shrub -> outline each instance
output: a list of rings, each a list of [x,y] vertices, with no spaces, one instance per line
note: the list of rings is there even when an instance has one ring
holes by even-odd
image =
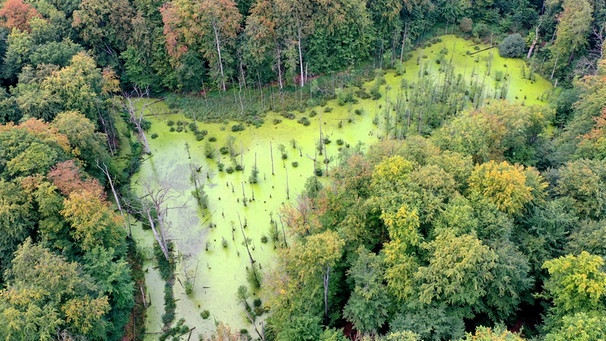
[[[344,144],[344,141],[341,139],[337,139],[336,142],[336,144],[340,146]]]
[[[309,113],[309,117],[313,117],[312,118],[316,116],[317,116],[317,111],[315,110],[311,110],[310,115]]]
[[[200,313],[201,318],[206,319],[208,319],[210,316],[210,312],[207,310],[205,310]]]
[[[234,172],[234,168],[232,166],[230,166],[226,168],[225,167],[225,171],[229,174],[233,173]]]
[[[355,109],[354,112],[356,115],[362,115],[364,111],[363,109]]]
[[[167,121],[167,126],[171,127],[172,126],[176,123],[175,122],[171,120]]]
[[[305,126],[309,126],[311,122],[309,120],[307,117],[304,117],[300,118],[297,122]]]
[[[177,132],[182,132],[183,130],[183,126],[178,126],[176,129]]]
[[[479,23],[475,25],[472,31],[473,36],[477,38],[481,38],[487,36],[490,32],[490,30],[487,24],[483,23]]]
[[[236,164],[235,169],[235,171],[243,171],[243,169],[244,169],[242,165],[238,164]]]
[[[468,33],[472,31],[473,27],[473,23],[472,19],[468,17],[463,17],[465,18],[462,18],[459,24],[459,29],[464,33]]]
[[[264,244],[268,242],[268,237],[264,235],[261,237],[261,242]]]
[[[333,110],[332,107],[328,107],[328,106],[324,108],[324,112],[327,113],[331,112]]]
[[[217,140],[217,138],[213,136],[209,137],[208,141],[211,142],[216,142]]]
[[[291,163],[293,168],[299,167],[297,166],[299,165],[297,161],[294,161]]]
[[[280,119],[274,118],[273,120],[273,124],[276,125],[282,122],[282,120]]]
[[[323,174],[323,170],[321,168],[317,168],[314,170],[314,174],[319,177],[321,177]]]
[[[175,128],[174,127],[170,127],[169,131],[172,132],[176,131],[175,130]]]
[[[499,45],[499,54],[503,57],[515,58],[523,56],[526,49],[526,45],[523,37],[519,33],[515,33],[507,36]]]
[[[292,119],[291,120],[296,118],[296,115],[293,113],[288,112],[284,112],[280,114],[283,117],[288,119]]]
[[[197,132],[198,128],[196,123],[194,122],[190,122],[188,126],[191,131],[196,132]]]
[[[243,131],[245,128],[243,124],[241,123],[234,125],[231,127],[232,132],[234,132]]]
[[[195,135],[197,141],[199,141],[203,140],[205,136],[203,134],[197,133]]]
[[[221,146],[219,150],[222,155],[225,155],[229,153],[229,148],[226,146]]]
[[[157,133],[153,133],[152,135],[151,133],[151,138],[154,139],[156,139],[159,135]]]

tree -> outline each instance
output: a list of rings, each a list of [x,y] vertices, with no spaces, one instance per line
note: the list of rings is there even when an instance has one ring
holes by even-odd
[[[548,333],[545,337],[545,341],[580,341],[603,340],[604,335],[606,335],[606,315],[602,314],[590,314],[582,312],[572,315],[566,315],[558,323],[559,326]]]
[[[20,0],[6,0],[0,9],[0,26],[7,28],[11,30],[15,28],[22,32],[29,32],[30,28],[29,21],[33,18],[40,17],[40,15],[33,6]]]
[[[490,328],[482,326],[477,327],[474,333],[466,333],[465,338],[461,341],[521,341],[525,340],[516,333],[511,332],[507,330],[504,326],[501,325],[494,328]]]
[[[533,188],[527,185],[527,179],[523,167],[516,165],[511,165],[507,162],[497,163],[493,161],[476,166],[469,179],[469,192],[472,198],[481,198],[486,200],[495,205],[500,210],[506,213],[513,214],[519,213],[526,204],[533,200],[534,195]]]
[[[386,321],[389,314],[389,309],[390,301],[383,284],[383,268],[381,258],[375,254],[370,252],[363,247],[360,247],[357,252],[358,259],[348,271],[349,278],[354,280],[355,285],[354,290],[343,310],[343,315],[348,321],[352,323],[355,329],[364,334],[376,335],[376,334]]]
[[[0,179],[0,268],[4,269],[8,268],[14,252],[19,244],[27,238],[32,231],[35,225],[36,216],[33,212],[34,208],[30,199],[18,182],[10,182]]]
[[[290,57],[291,69],[293,72],[297,63],[299,70],[298,83],[302,88],[306,83],[306,76],[304,71],[305,67],[303,53],[304,50],[303,45],[306,37],[313,32],[314,24],[312,17],[314,9],[314,3],[310,0],[276,0],[276,6],[281,14],[278,25],[282,28],[286,30],[288,39],[287,53]],[[298,55],[298,62],[294,62],[294,55]]]
[[[95,125],[83,114],[76,111],[61,112],[55,117],[51,125],[59,132],[67,136],[70,142],[72,149],[72,155],[83,161],[85,167],[92,168],[96,161],[100,160],[105,163],[110,158],[104,145],[105,141],[105,136],[95,131]]]
[[[584,312],[592,312],[599,311],[604,312],[604,298],[606,295],[606,274],[602,269],[605,260],[599,256],[592,255],[583,250],[578,256],[570,255],[551,260],[545,262],[543,266],[549,272],[550,278],[544,283],[545,295],[553,300],[553,307],[550,311],[556,318],[560,318],[566,315]]]
[[[513,58],[517,58],[521,57],[524,53],[526,49],[526,45],[524,40],[519,33],[515,33],[507,36],[499,45],[499,54],[503,57]]]
[[[272,64],[272,68],[277,75],[278,83],[281,91],[284,88],[282,55],[284,48],[284,29],[278,25],[279,14],[274,0],[257,0],[251,9],[251,13],[246,19],[246,23],[244,33],[246,39],[243,47],[246,61],[259,73],[264,64],[268,61]]]
[[[169,54],[178,60],[188,49],[199,50],[212,67],[211,75],[221,90],[225,91],[229,74],[227,67],[232,58],[231,52],[235,45],[235,38],[240,28],[241,16],[233,0],[221,0],[217,1],[205,0],[197,0],[193,2],[182,0],[173,0],[162,7],[161,11],[164,24],[164,33],[166,37],[166,44]]]
[[[7,339],[34,340],[53,340],[59,330],[68,329],[76,335],[93,338],[103,338],[107,323],[103,318],[110,308],[106,296],[100,295],[97,287],[88,275],[84,274],[78,264],[68,262],[62,257],[54,254],[40,245],[32,244],[31,240],[26,240],[15,253],[11,269],[6,271],[5,275],[9,280],[9,286],[0,292],[0,322],[4,327],[0,329],[0,337]]]
[[[564,0],[562,5],[563,9],[558,18],[558,22],[556,33],[556,39],[551,48],[552,58],[554,65],[551,75],[552,79],[558,65],[558,61],[568,57],[566,65],[571,61],[575,52],[580,48],[584,47],[587,43],[587,35],[589,34],[592,20],[593,7],[590,1],[584,0]]]
[[[108,203],[100,198],[98,193],[90,192],[85,190],[81,191],[72,192],[64,202],[64,207],[61,213],[67,222],[71,225],[72,229],[71,236],[77,242],[80,249],[85,252],[89,252],[99,245],[107,249],[124,249],[126,244],[124,244],[126,233],[122,227],[123,225],[122,218],[118,215],[109,207]]]
[[[581,217],[584,217],[596,219],[602,216],[606,207],[606,194],[603,190],[606,179],[606,169],[604,161],[581,159],[569,162],[559,169],[559,178],[557,184],[557,191],[560,195],[572,198],[574,201],[574,206]]]
[[[419,284],[418,288],[419,302],[424,305],[434,302],[444,302],[450,305],[470,308],[477,304],[486,293],[494,278],[492,271],[496,264],[498,257],[496,253],[478,239],[470,235],[455,236],[449,233],[445,233],[437,236],[435,240],[429,243],[426,247],[430,254],[428,266],[421,266],[415,274],[415,278]]]
[[[96,194],[99,198],[104,198],[103,188],[100,184],[97,179],[91,178],[87,178],[83,171],[77,166],[73,160],[68,160],[68,161],[57,163],[49,172],[47,176],[48,178],[57,188],[63,195],[68,196],[72,193],[78,191],[85,191]]]
[[[78,10],[74,11],[72,26],[78,30],[81,38],[95,50],[100,52],[104,52],[116,61],[118,56],[117,53],[125,50],[132,31],[132,20],[135,14],[133,9],[128,0],[83,0],[80,4]]]

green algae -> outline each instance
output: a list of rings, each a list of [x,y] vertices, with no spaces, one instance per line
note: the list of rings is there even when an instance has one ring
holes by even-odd
[[[279,214],[282,206],[295,201],[305,182],[318,168],[329,172],[337,164],[340,153],[361,143],[367,146],[384,137],[383,122],[374,120],[383,106],[394,100],[403,78],[413,81],[420,72],[427,71],[428,76],[440,77],[439,68],[448,60],[467,83],[482,78],[486,90],[484,98],[494,98],[506,74],[509,85],[507,99],[528,104],[543,104],[551,89],[550,83],[537,75],[529,76],[529,70],[523,60],[501,58],[495,49],[490,50],[455,36],[443,36],[441,42],[415,52],[403,66],[406,71],[401,77],[390,71],[385,74],[386,84],[380,87],[381,100],[357,99],[357,103],[338,104],[338,100],[332,100],[322,107],[309,108],[304,113],[294,112],[295,118],[290,119],[276,113],[268,113],[261,127],[248,126],[242,131],[232,132],[232,126],[238,122],[208,123],[197,122],[197,130],[209,133],[199,142],[187,124],[193,121],[180,114],[172,114],[163,102],[147,103],[146,118],[153,123],[148,135],[157,134],[157,138],[149,140],[152,156],[142,164],[140,172],[133,177],[132,184],[139,193],[146,182],[170,186],[170,198],[167,219],[170,224],[168,234],[175,244],[178,262],[174,290],[177,302],[176,319],[185,318],[187,326],[196,327],[193,337],[208,336],[215,328],[215,321],[227,322],[235,331],[245,328],[253,335],[253,329],[235,295],[240,285],[248,285],[246,275],[250,262],[244,243],[243,231],[249,241],[252,256],[262,270],[271,268],[275,254],[270,229],[279,227],[278,232],[283,238]],[[163,301],[163,282],[151,262],[146,265],[147,294],[152,302],[147,315],[147,330],[151,333],[160,332],[162,327]],[[197,168],[208,198],[208,209],[201,209],[192,195],[192,164]],[[150,231],[135,230],[134,237],[150,256],[154,241]],[[317,147],[320,137],[330,140],[320,154]],[[256,163],[258,183],[250,183],[250,176]],[[212,160],[206,157],[208,145],[217,150]],[[220,154],[219,149],[225,146],[232,151],[233,156]],[[226,168],[239,166],[245,169],[228,174]],[[444,49],[448,50],[440,64],[435,63]],[[207,320],[199,315],[205,309],[211,313]],[[372,81],[363,86],[368,90],[374,85]],[[281,145],[287,156],[282,160]],[[153,339],[160,334],[150,334],[148,338]],[[219,170],[219,163],[224,164],[223,172]],[[262,243],[263,236],[269,238],[268,242]],[[186,287],[191,287],[191,294],[186,293]],[[212,136],[217,141],[208,142]],[[175,131],[180,125],[182,132]]]

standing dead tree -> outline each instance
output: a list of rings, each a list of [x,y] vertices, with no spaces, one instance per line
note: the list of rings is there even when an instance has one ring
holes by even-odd
[[[166,259],[170,261],[170,254],[168,246],[168,240],[167,233],[169,225],[166,219],[168,212],[173,209],[184,208],[186,204],[175,206],[169,206],[168,203],[177,198],[177,195],[171,193],[172,183],[166,179],[155,185],[149,177],[142,183],[142,191],[143,195],[140,197],[141,203],[141,214],[147,218],[155,238],[159,245]]]
[[[136,100],[140,100],[145,97],[148,97],[149,93],[149,89],[142,91],[136,88],[133,92],[129,93],[123,92],[124,103],[123,104],[126,111],[128,112],[130,121],[134,124],[135,128],[140,139],[143,144],[145,154],[151,154],[151,152],[147,138],[143,127],[144,121],[143,113],[146,106],[147,106],[156,102],[146,104],[142,106],[137,110],[135,104]]]
[[[124,221],[125,227],[129,232],[129,236],[132,235],[132,232],[128,218],[124,213],[118,194],[115,187],[110,173],[106,164],[104,163],[100,163],[98,159],[96,162],[97,167],[102,171],[107,178],[118,209]]]

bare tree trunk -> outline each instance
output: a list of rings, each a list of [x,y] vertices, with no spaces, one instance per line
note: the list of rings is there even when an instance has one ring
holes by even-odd
[[[403,61],[405,46],[407,38],[408,28],[408,23],[405,23],[405,25],[402,42],[401,48],[400,59],[400,63],[404,62]]]
[[[124,228],[129,230],[129,236],[133,235],[132,234],[132,231],[130,225],[128,223],[123,210],[117,193],[112,180],[111,175],[105,163],[103,163],[101,167],[101,165],[97,159],[97,166],[104,174],[107,178],[117,206],[120,213],[124,221],[125,226],[126,227]]]
[[[281,49],[279,48],[277,48],[277,66],[278,76],[280,91],[284,90],[283,89],[282,71],[281,54]]]
[[[300,21],[298,21],[297,29],[298,47],[299,56],[300,72],[300,86],[302,87],[305,85],[304,70],[302,52],[302,46],[301,48],[302,42],[302,30]]]
[[[166,236],[167,227],[165,223],[165,217],[168,210],[176,208],[182,208],[186,206],[186,204],[174,207],[167,207],[166,202],[177,197],[169,195],[170,185],[169,183],[165,181],[159,184],[157,189],[152,186],[151,179],[147,179],[143,185],[143,190],[145,194],[141,197],[143,206],[143,210],[149,221],[154,237],[158,243],[166,259],[170,261],[170,256],[168,248],[168,244]],[[142,200],[146,198],[150,199],[149,202]],[[152,214],[155,209],[156,217]]]
[[[223,67],[222,60],[220,42],[218,32],[216,25],[216,23],[213,23],[213,29],[215,37],[216,46],[218,54],[219,64],[221,79],[221,87],[222,91],[226,91],[225,80]]]
[[[330,271],[330,267],[328,264],[326,267],[326,271],[323,275],[324,293],[324,304],[325,322],[327,325],[328,321],[328,291],[329,285]]]
[[[138,134],[143,144],[144,148],[144,152],[147,154],[151,154],[151,152],[148,141],[146,137],[145,132],[142,126],[143,118],[142,110],[138,116],[134,107],[132,100],[129,96],[123,96],[127,101],[128,105],[125,105],[127,110],[129,113],[130,121],[134,124]]]
[[[550,80],[554,80],[553,79],[556,69],[559,57],[559,55],[557,55],[555,60],[554,64],[550,78]]]
[[[535,36],[533,41],[530,47],[526,58],[529,59],[530,59],[537,43],[538,43],[539,37],[539,31],[541,22],[539,22],[539,23],[535,29]]]

